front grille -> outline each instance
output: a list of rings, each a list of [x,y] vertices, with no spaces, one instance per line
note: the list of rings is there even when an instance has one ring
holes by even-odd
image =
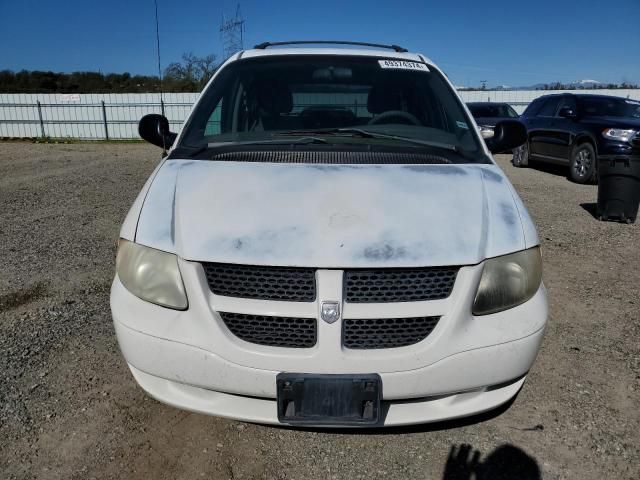
[[[633,144],[637,146],[640,146],[640,132],[638,133],[637,133],[632,141]]]
[[[209,263],[202,263],[210,289],[214,294],[235,297],[266,300],[272,300],[298,302],[313,302],[316,296],[315,269],[309,268],[279,267],[271,267],[231,264]]]
[[[376,349],[402,347],[414,344],[423,340],[430,334],[437,324],[441,317],[435,316],[431,317],[390,318],[380,319],[343,319],[343,345],[350,349]]]
[[[310,318],[298,318],[219,312],[220,315],[228,329],[237,337],[247,342],[267,346],[297,348],[309,348],[315,346],[317,339],[317,320]]]
[[[345,292],[345,301],[352,303],[377,303],[422,301],[443,299],[449,296],[452,290],[459,267],[431,267],[429,268],[392,269],[358,270],[345,270],[344,274]]]

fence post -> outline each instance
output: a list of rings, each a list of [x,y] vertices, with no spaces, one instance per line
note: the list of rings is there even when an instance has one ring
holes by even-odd
[[[160,102],[161,106],[161,113],[164,117],[165,115],[165,107],[163,99],[162,98]]]
[[[101,103],[103,119],[104,128],[105,136],[105,140],[109,140],[108,128],[107,121],[106,109],[104,100],[102,100]]]
[[[37,99],[37,106],[39,122],[40,123],[41,135],[42,138],[45,138],[45,131],[43,119],[41,106],[41,102]]]

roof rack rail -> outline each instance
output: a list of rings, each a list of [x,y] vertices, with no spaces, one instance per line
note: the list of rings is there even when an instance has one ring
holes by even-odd
[[[330,44],[345,45],[364,46],[377,48],[390,49],[403,53],[408,51],[407,49],[397,45],[389,45],[372,43],[349,41],[340,41],[318,40],[312,41],[297,41],[275,42],[265,42],[255,45],[254,49],[265,49],[272,46],[295,45],[320,44]]]

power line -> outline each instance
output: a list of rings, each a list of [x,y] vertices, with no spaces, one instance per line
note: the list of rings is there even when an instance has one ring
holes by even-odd
[[[235,16],[227,20],[223,14],[220,29],[220,35],[223,48],[223,56],[225,60],[237,52],[243,50],[243,34],[245,21],[242,17],[240,10],[240,5],[238,2],[237,6]]]

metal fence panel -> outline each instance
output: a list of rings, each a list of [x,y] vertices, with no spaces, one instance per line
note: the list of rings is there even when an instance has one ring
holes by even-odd
[[[178,132],[198,97],[199,93],[167,93],[163,95],[163,106],[157,93],[101,94],[0,94],[0,138],[30,138],[41,137],[101,140],[106,138],[113,139],[138,139],[137,125],[140,118],[147,113],[161,113],[163,108],[173,130]],[[533,91],[459,91],[464,102],[479,101],[504,102],[511,104],[520,114],[532,100],[540,96],[552,93],[562,93],[570,91],[552,91],[537,90]],[[597,90],[577,91],[577,93],[593,93],[617,96],[640,100],[640,89],[625,89],[609,90]],[[366,115],[366,100],[364,97],[352,106],[358,115]],[[327,99],[328,103],[340,103],[338,99]],[[300,102],[304,103],[304,98],[300,97]]]
[[[113,139],[138,139],[137,125],[140,118],[147,113],[161,113],[163,107],[173,129],[178,130],[188,115],[199,94],[195,93],[173,93],[164,94],[164,100],[161,106],[159,94],[147,93],[143,94],[83,94],[73,95],[51,94],[0,94],[0,138],[28,138],[43,137],[94,140]]]

